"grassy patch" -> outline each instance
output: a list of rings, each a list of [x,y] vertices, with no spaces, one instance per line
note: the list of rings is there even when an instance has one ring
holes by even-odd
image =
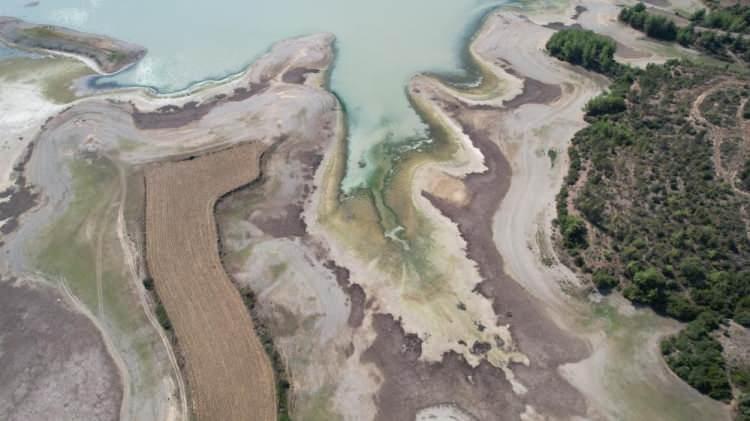
[[[166,359],[158,339],[141,308],[140,303],[132,288],[123,258],[123,253],[116,231],[117,209],[113,203],[119,192],[119,186],[116,167],[107,159],[82,160],[78,159],[70,162],[69,167],[72,181],[70,202],[67,209],[45,229],[36,241],[36,254],[33,258],[36,267],[53,279],[62,277],[71,290],[98,319],[123,357],[131,375],[131,391],[135,405],[128,411],[143,411],[155,396],[159,396],[159,382],[168,375],[166,363],[160,365],[159,358]],[[97,257],[101,257],[101,297],[97,285]]]
[[[282,263],[276,264],[270,266],[271,276],[274,281],[278,279],[283,273],[285,273],[288,267],[287,263]]]
[[[49,226],[42,235],[42,245],[36,257],[37,266],[43,271],[54,277],[63,277],[71,289],[92,311],[96,312],[97,305],[95,256],[92,245],[94,220],[104,211],[107,198],[111,198],[109,191],[114,186],[115,169],[107,160],[98,160],[88,163],[80,160],[72,161],[69,167],[72,178],[73,194],[68,208],[63,215]]]
[[[35,26],[37,27],[25,28],[20,31],[26,36],[33,38],[43,38],[47,39],[56,38],[63,38],[66,36],[62,33],[48,26]]]
[[[255,326],[255,330],[271,362],[276,382],[276,389],[278,421],[291,421],[290,398],[290,394],[291,384],[290,384],[286,366],[277,348],[274,343],[273,337],[261,317],[257,314],[256,307],[256,297],[253,291],[248,288],[244,288],[239,290],[245,305],[254,321]]]
[[[34,84],[40,87],[43,94],[50,101],[61,104],[70,102],[76,99],[71,87],[75,80],[82,77],[93,73],[89,68],[76,60],[65,58],[36,58],[20,57],[0,61],[0,79],[14,82]]]

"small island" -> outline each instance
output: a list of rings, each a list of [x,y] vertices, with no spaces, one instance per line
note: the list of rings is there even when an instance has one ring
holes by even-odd
[[[0,42],[14,48],[35,50],[39,49],[59,53],[73,55],[85,60],[90,60],[98,72],[106,74],[117,73],[142,59],[146,53],[146,49],[140,46],[101,35],[94,35],[52,25],[33,24],[13,17],[0,17]]]

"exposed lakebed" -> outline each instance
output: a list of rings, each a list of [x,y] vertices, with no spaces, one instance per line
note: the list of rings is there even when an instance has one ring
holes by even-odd
[[[272,2],[229,0],[193,3],[188,6],[176,0],[152,3],[141,0],[122,2],[83,0],[55,0],[40,3],[37,7],[28,8],[21,2],[0,7],[0,15],[10,15],[33,22],[61,25],[86,32],[104,34],[144,46],[149,50],[147,56],[134,67],[113,77],[99,79],[96,83],[149,86],[163,92],[174,92],[207,80],[224,78],[241,70],[266,51],[273,43],[286,38],[318,32],[332,32],[336,37],[337,59],[331,78],[331,87],[340,97],[347,109],[350,139],[347,176],[343,181],[345,187],[353,187],[366,181],[378,157],[372,156],[372,146],[385,141],[395,142],[408,140],[415,144],[428,141],[427,128],[411,108],[405,93],[406,84],[413,75],[424,71],[460,74],[462,66],[461,52],[479,20],[487,10],[506,1],[499,0],[457,0],[447,1],[415,0],[404,2],[393,0],[373,2],[284,0]]]

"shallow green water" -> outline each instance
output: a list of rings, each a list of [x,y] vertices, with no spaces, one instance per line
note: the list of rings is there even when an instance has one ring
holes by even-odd
[[[408,104],[404,91],[410,77],[422,71],[455,72],[461,68],[460,55],[467,33],[488,9],[503,0],[382,0],[370,1],[348,0],[276,0],[272,1],[244,0],[225,0],[188,2],[176,0],[45,0],[35,7],[24,7],[24,0],[0,3],[0,14],[12,15],[33,21],[58,24],[90,32],[103,33],[148,47],[150,53],[137,67],[113,78],[119,84],[151,86],[163,91],[174,91],[206,79],[217,79],[240,70],[268,49],[272,43],[285,38],[323,31],[336,34],[337,59],[331,82],[332,88],[345,103],[349,117],[350,140],[349,172],[345,184],[351,186],[361,181],[367,170],[359,165],[366,151],[380,141],[425,137],[425,128]]]

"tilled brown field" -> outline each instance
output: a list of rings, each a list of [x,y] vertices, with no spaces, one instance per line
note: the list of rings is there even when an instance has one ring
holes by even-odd
[[[273,370],[267,355],[254,331],[253,322],[238,292],[223,268],[218,252],[218,241],[214,216],[214,205],[219,197],[256,179],[260,175],[259,158],[266,146],[251,143],[184,161],[166,163],[146,169],[146,241],[148,265],[158,293],[172,323],[181,350],[185,358],[187,378],[191,391],[192,408],[197,420],[276,420],[276,405]]]

